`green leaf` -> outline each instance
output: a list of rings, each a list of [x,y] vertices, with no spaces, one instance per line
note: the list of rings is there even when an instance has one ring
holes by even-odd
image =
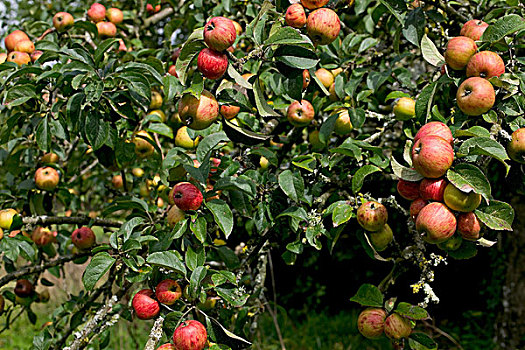
[[[512,224],[515,215],[514,210],[508,203],[503,202],[495,200],[491,200],[488,206],[482,207],[475,210],[475,213],[479,220],[483,222],[488,228],[495,230],[503,230],[512,231]]]
[[[434,66],[439,67],[446,62],[443,56],[437,48],[431,39],[430,40],[426,34],[424,34],[421,41],[421,51],[424,59],[430,64]]]
[[[155,252],[149,255],[146,260],[150,264],[164,267],[178,272],[186,276],[186,268],[181,259],[177,251],[162,251],[160,252]]]
[[[392,7],[388,0],[379,0],[381,4],[383,4],[395,17],[400,23],[400,24],[404,26],[404,22],[403,18],[399,12]]]
[[[362,188],[365,177],[373,173],[381,171],[381,169],[373,165],[365,165],[359,169],[354,175],[352,178],[352,190],[355,194],[356,193]]]
[[[95,150],[99,149],[105,143],[109,136],[109,123],[100,118],[103,117],[98,113],[92,113],[86,117],[84,130],[88,141],[93,148]]]
[[[460,190],[466,193],[473,192],[482,195],[488,203],[491,196],[491,189],[490,184],[485,175],[479,168],[471,164],[465,163],[461,163],[454,167],[454,169],[449,169],[447,172],[447,179]]]
[[[133,71],[147,75],[152,76],[157,83],[161,85],[163,84],[163,80],[162,76],[154,66],[157,60],[149,62],[149,64],[147,60],[146,63],[136,62],[130,62],[120,67],[115,71],[119,72],[124,71]],[[162,67],[162,64],[159,65]]]
[[[177,92],[181,92],[182,88],[178,78],[169,74],[163,77],[163,84],[165,96],[166,100],[169,101],[173,100]]]
[[[375,286],[370,284],[362,284],[356,294],[349,300],[359,303],[363,306],[383,307],[383,295],[379,289]]]
[[[198,217],[197,219],[190,222],[190,229],[195,235],[200,242],[203,243],[205,242],[207,234],[207,223],[205,218],[203,217]]]
[[[36,132],[36,139],[38,146],[38,147],[47,152],[49,151],[51,144],[51,136],[49,132],[48,120],[45,116],[41,121],[38,126]]]
[[[419,181],[423,179],[423,176],[420,174],[414,169],[409,168],[404,166],[397,162],[395,158],[392,155],[391,159],[391,163],[392,170],[395,175],[401,179],[414,182]]]
[[[454,135],[456,137],[462,137],[466,136],[471,137],[490,137],[490,131],[480,126],[474,126],[466,130],[455,130]]]
[[[221,132],[214,133],[207,136],[202,140],[200,141],[196,151],[196,156],[198,161],[201,162],[204,160],[208,153],[212,151],[220,142],[226,142],[230,140],[222,130]]]
[[[319,60],[316,54],[312,51],[308,49],[301,46],[283,45],[278,48],[274,53],[273,57],[274,57],[276,61],[281,62],[293,68],[304,69],[310,69],[316,67]],[[314,75],[311,77],[315,77],[315,73]]]
[[[205,251],[203,246],[198,246],[196,250],[194,250],[193,246],[189,245],[186,252],[185,259],[186,266],[192,271],[196,269],[197,267],[202,266],[204,265],[206,258]]]
[[[408,303],[404,302],[400,302],[397,307],[396,306],[395,312],[409,319],[416,320],[425,320],[430,318],[427,311],[424,309],[418,306],[412,305]]]
[[[484,42],[488,42],[493,43],[498,41],[504,38],[505,36],[510,35],[518,31],[525,29],[525,23],[524,19],[520,16],[516,14],[510,14],[499,19],[493,24],[488,26],[484,32],[480,40]]]
[[[135,217],[131,219],[122,224],[122,225],[119,231],[123,236],[123,241],[126,242],[129,238],[136,227],[144,223],[144,218],[140,217]]]
[[[306,221],[308,220],[307,214],[304,208],[300,207],[293,206],[289,208],[279,214],[276,218],[287,216],[301,220]]]
[[[5,99],[5,104],[10,107],[18,106],[26,102],[32,98],[36,98],[36,89],[34,85],[28,84],[22,85],[16,85],[12,88],[8,90]]]
[[[203,41],[203,28],[198,28],[192,33],[184,45],[181,50],[180,55],[176,62],[176,71],[178,75],[180,81],[182,85],[186,85],[187,73],[191,65],[191,63],[201,50],[206,47]]]
[[[364,124],[366,119],[366,115],[365,111],[361,108],[351,108],[348,110],[351,123],[354,128],[357,129],[361,128]]]
[[[95,51],[94,56],[95,64],[98,65],[99,63],[104,57],[105,52],[110,49],[117,43],[119,42],[119,39],[115,38],[109,38],[100,43]]]
[[[235,69],[234,65],[230,64],[228,66],[227,73],[230,78],[234,79],[235,82],[239,85],[243,87],[248,89],[252,89],[252,84],[250,84],[247,80],[243,78],[241,74]]]
[[[118,77],[126,82],[125,84],[129,90],[132,99],[145,111],[147,111],[149,107],[151,98],[151,87],[149,82],[147,78],[142,74],[138,72],[134,71],[125,71],[120,73]]]
[[[207,273],[207,269],[203,266],[198,266],[192,273],[190,279],[189,289],[191,297],[196,298],[198,295],[198,290]]]
[[[289,44],[300,44],[305,42],[305,40],[298,31],[291,27],[281,27],[267,39],[264,43],[264,45]]]
[[[415,110],[417,119],[423,124],[425,124],[431,113],[432,106],[432,102],[438,86],[436,81],[426,85],[422,90],[416,101]]]
[[[214,199],[206,203],[206,207],[211,211],[214,217],[216,222],[221,230],[225,234],[226,240],[232,232],[233,226],[233,214],[230,208],[227,203],[222,200],[218,199]]]
[[[152,123],[148,125],[147,130],[148,131],[173,139],[173,130],[167,125],[163,123]]]
[[[95,285],[106,273],[111,267],[115,263],[116,259],[112,257],[106,252],[100,252],[93,257],[90,262],[86,268],[82,277],[83,284],[88,291],[93,289]]]
[[[253,85],[253,91],[256,105],[258,112],[262,117],[279,116],[279,114],[272,109],[268,103],[265,98],[261,87],[260,82],[259,76],[258,75]]]
[[[409,337],[408,341],[410,348],[410,349],[417,350],[437,350],[438,348],[438,344],[431,338],[426,334],[425,333],[417,332],[413,332]]]
[[[354,215],[352,206],[350,205],[345,201],[339,201],[333,210],[332,215],[333,226],[336,227],[350,220]]]
[[[426,21],[425,16],[421,7],[419,7],[409,12],[405,18],[405,24],[402,30],[404,37],[411,43],[416,46],[419,46],[420,39],[424,34],[424,29],[426,26]]]
[[[285,170],[279,175],[278,180],[280,187],[287,196],[295,202],[299,202],[299,199],[303,197],[304,191],[304,183],[302,178],[299,174],[295,174],[290,170]]]
[[[492,157],[496,159],[502,163],[505,166],[507,174],[510,168],[510,166],[504,161],[509,159],[505,148],[498,142],[488,137],[473,137],[463,142],[459,149],[457,154],[468,155],[484,155]]]
[[[271,135],[265,135],[248,130],[240,127],[232,123],[225,119],[223,119],[223,129],[226,134],[231,141],[235,143],[239,143],[249,145],[251,146],[263,143],[271,137]]]

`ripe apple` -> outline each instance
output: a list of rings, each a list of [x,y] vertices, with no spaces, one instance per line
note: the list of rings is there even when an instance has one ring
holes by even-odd
[[[185,94],[179,102],[178,112],[181,119],[185,125],[194,130],[201,130],[206,128],[212,124],[217,119],[219,112],[219,106],[213,94],[206,90],[204,90],[199,99],[191,94]]]
[[[93,3],[87,13],[87,15],[90,20],[96,23],[104,20],[106,16],[106,9],[102,4],[98,3]]]
[[[320,8],[324,6],[328,3],[329,0],[301,0],[301,4],[306,8],[310,10],[312,10]]]
[[[3,229],[10,229],[11,226],[13,221],[14,216],[18,214],[16,210],[11,208],[7,209],[0,210],[0,228]]]
[[[303,90],[305,90],[308,86],[310,82],[311,79],[309,71],[306,69],[304,69],[303,72]]]
[[[525,164],[525,128],[519,128],[512,133],[512,137],[511,141],[507,144],[507,151],[510,158],[515,161],[519,163]]]
[[[1,64],[5,62],[6,62],[7,58],[7,53],[3,52],[1,53],[0,54],[0,64]]]
[[[468,212],[466,213],[460,213],[457,217],[457,230],[463,239],[471,241],[475,241],[480,238],[480,233],[482,226],[482,224],[477,217],[474,212]]]
[[[13,62],[20,66],[29,64],[32,61],[28,53],[16,51],[13,51],[8,54],[7,58],[7,62]]]
[[[456,234],[444,242],[438,244],[438,248],[448,251],[453,251],[459,249],[462,243],[463,239],[460,235]]]
[[[39,50],[35,50],[30,56],[31,60],[33,63],[39,58],[43,55],[43,51]]]
[[[416,227],[417,231],[425,234],[424,240],[430,243],[435,244],[443,242],[452,236],[456,230],[456,218],[447,206],[439,202],[433,202],[422,208],[417,217],[416,222]]]
[[[16,43],[14,52],[15,51],[24,52],[30,55],[31,54],[35,51],[35,47],[32,41],[30,40],[21,40]]]
[[[452,145],[453,143],[453,138],[452,133],[449,127],[445,124],[437,121],[433,121],[426,124],[422,126],[416,134],[413,142],[415,143],[421,138],[428,136],[438,136],[444,139]]]
[[[123,19],[123,13],[120,9],[116,8],[109,8],[106,12],[106,16],[109,21],[116,25],[122,23]]]
[[[301,4],[297,3],[295,3],[288,7],[288,8],[285,14],[285,21],[287,25],[292,27],[295,28],[301,28],[305,26],[306,22],[306,14],[304,8]]]
[[[392,230],[388,224],[386,224],[378,231],[369,233],[369,238],[375,250],[379,252],[384,251],[393,240],[393,234]]]
[[[70,13],[66,12],[59,12],[54,15],[53,20],[53,25],[55,29],[59,32],[62,32],[74,25],[74,19],[72,15]]]
[[[99,37],[105,38],[106,37],[115,37],[116,35],[117,30],[116,25],[111,22],[107,22],[104,21],[96,23],[97,28]]]
[[[71,238],[72,242],[74,246],[81,250],[88,249],[95,245],[96,241],[96,237],[94,233],[91,228],[84,226],[73,231]]]
[[[383,333],[385,324],[386,314],[385,310],[378,308],[367,308],[360,313],[358,317],[357,324],[358,329],[361,334],[365,337],[369,339],[376,339],[380,338]]]
[[[5,45],[6,48],[8,52],[14,51],[14,50],[16,43],[22,40],[30,40],[26,33],[20,30],[15,30],[5,37],[4,41]]]
[[[220,108],[220,113],[225,119],[230,120],[236,117],[239,112],[240,112],[240,108],[239,106],[229,105],[222,105]]]
[[[415,116],[415,102],[412,98],[406,97],[400,97],[395,103],[393,110],[395,116],[397,120],[404,121],[411,119]]]
[[[386,336],[391,339],[398,340],[403,339],[401,338],[406,338],[411,334],[412,330],[411,324],[410,320],[409,320],[402,316],[396,313],[394,313],[386,318],[385,322],[384,331]]]
[[[353,125],[352,125],[348,110],[344,108],[337,111],[338,116],[334,125],[334,129],[335,133],[341,136],[345,136],[349,134],[353,129]]]
[[[465,80],[458,88],[456,96],[458,106],[462,112],[470,116],[478,116],[490,110],[493,106],[495,102],[495,92],[493,86],[488,80],[478,77],[472,77]]]
[[[475,54],[477,50],[477,46],[473,39],[463,36],[459,36],[453,38],[449,40],[444,56],[445,60],[449,67],[455,70],[463,70],[466,66],[471,57]]]
[[[135,145],[135,151],[136,155],[140,158],[146,158],[150,156],[155,152],[155,148],[150,142],[145,139],[146,138],[153,140],[150,134],[144,130],[140,130],[133,136],[132,141]]]
[[[47,191],[53,191],[57,186],[59,182],[60,178],[59,174],[57,170],[51,167],[40,167],[35,173],[35,177],[34,177],[37,188]]]
[[[358,222],[365,230],[373,232],[381,230],[386,223],[388,218],[388,213],[386,207],[382,204],[378,202],[374,201],[369,201],[360,205],[357,211],[357,218]]]
[[[169,210],[167,214],[167,219],[168,225],[169,227],[173,227],[179,222],[184,219],[185,215],[184,211],[183,211],[173,204],[171,208]],[[169,201],[173,201],[173,196],[170,191],[171,196],[171,200]]]
[[[476,41],[479,40],[486,29],[489,25],[483,21],[481,20],[474,19],[466,22],[463,26],[460,32],[460,35],[463,36],[469,37],[471,39]]]
[[[242,34],[243,30],[241,24],[236,21],[232,20],[233,23],[235,27],[236,31],[236,35],[238,36]]]
[[[42,163],[53,164],[57,163],[59,160],[59,158],[57,154],[52,152],[50,152],[45,154],[41,157],[41,161]]]
[[[320,81],[327,90],[334,82],[334,77],[332,73],[326,69],[324,68],[319,68],[315,73],[316,76]]]
[[[203,48],[198,55],[197,64],[198,69],[206,78],[214,80],[218,79],[223,76],[227,69],[228,65],[228,59],[226,54],[207,48]]]
[[[420,197],[420,182],[416,182],[408,181],[401,179],[399,179],[396,188],[397,186],[397,191],[401,197],[402,197],[408,200],[414,200]]]
[[[178,74],[176,70],[176,65],[173,64],[169,66],[168,70],[168,74],[169,74],[175,77],[178,77]]]
[[[444,192],[449,182],[444,178],[432,179],[426,178],[421,181],[419,188],[419,192],[422,199],[427,200],[434,201],[443,202]]]
[[[16,283],[14,291],[15,295],[21,298],[25,298],[30,297],[34,294],[34,287],[32,283],[29,280],[25,279],[18,279]]]
[[[114,175],[112,178],[112,184],[115,189],[122,189],[124,184],[123,183],[123,179],[121,175]]]
[[[287,112],[287,118],[289,122],[293,125],[297,127],[302,127],[306,126],[311,123],[314,117],[315,113],[314,109],[311,103],[306,100],[302,100],[301,102],[295,101],[288,107]]]
[[[234,23],[230,19],[223,17],[213,17],[208,21],[204,27],[204,40],[206,44],[209,48],[219,52],[225,50],[234,44],[237,34],[237,32]]]
[[[31,236],[32,241],[39,247],[48,245],[54,241],[57,234],[57,231],[53,232],[48,228],[40,227],[35,228]]]
[[[331,43],[338,37],[340,30],[340,21],[338,15],[332,10],[328,8],[320,8],[310,13],[307,19],[307,33],[314,43],[320,45],[326,45]]]
[[[156,287],[155,291],[157,300],[161,303],[168,305],[172,305],[182,296],[182,291],[180,286],[177,281],[171,279],[167,279],[160,282]]]
[[[430,178],[438,178],[443,176],[452,165],[454,158],[454,152],[452,146],[444,139],[438,136],[427,136],[420,139],[413,145],[412,152],[412,160],[415,170],[425,177]]]
[[[197,210],[201,205],[203,200],[203,196],[199,189],[194,185],[188,182],[182,182],[175,185],[173,189],[173,201],[175,205],[179,208],[184,211],[191,210]]]
[[[154,318],[160,313],[160,307],[158,302],[152,298],[154,292],[150,289],[143,289],[134,295],[132,302],[132,306],[136,314],[139,319],[146,320]]]
[[[192,149],[196,148],[199,142],[199,138],[192,139],[188,133],[188,127],[184,126],[181,126],[177,131],[175,139],[175,145],[186,149]]]
[[[452,184],[448,184],[444,192],[444,201],[447,206],[451,209],[456,211],[465,212],[470,212],[476,209],[481,203],[482,198],[480,194],[474,193],[475,192],[466,193],[460,190]]]
[[[156,350],[177,350],[173,344],[167,343],[162,345]]]
[[[207,343],[207,333],[206,329],[203,324],[195,320],[190,320],[184,321],[175,329],[173,336],[173,342],[176,349],[185,350],[201,350],[205,348]]]
[[[492,77],[498,77],[505,73],[505,64],[503,60],[497,53],[490,51],[482,51],[477,53],[471,57],[467,65],[466,72],[467,77],[479,77],[488,79]]]

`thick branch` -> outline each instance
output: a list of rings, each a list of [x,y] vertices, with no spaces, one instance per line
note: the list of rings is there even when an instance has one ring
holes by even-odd
[[[89,217],[85,216],[75,217],[70,217],[48,216],[42,215],[44,216],[28,217],[23,217],[21,221],[25,224],[36,225],[70,224],[77,225],[81,225],[88,224],[92,222],[94,226],[115,227],[119,227],[123,224],[121,222],[112,220],[95,218],[93,219]]]
[[[154,324],[150,332],[150,334],[147,342],[144,348],[144,350],[153,350],[155,349],[157,344],[162,336],[162,328],[164,320],[164,317],[161,315],[156,319]]]
[[[149,26],[158,22],[174,13],[174,12],[173,8],[169,7],[162,10],[156,14],[152,16],[147,18],[144,22],[143,29],[149,27]]]

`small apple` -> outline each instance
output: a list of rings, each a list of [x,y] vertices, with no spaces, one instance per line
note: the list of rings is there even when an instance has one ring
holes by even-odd
[[[426,124],[421,127],[417,133],[413,141],[415,143],[421,138],[428,136],[438,136],[444,139],[452,145],[453,143],[453,138],[452,133],[449,127],[445,124],[441,122],[434,121]]]
[[[444,139],[438,136],[425,136],[414,143],[412,150],[412,159],[415,170],[425,177],[430,178],[438,178],[443,176],[452,165],[454,158],[454,152],[452,146]]]
[[[184,211],[191,210],[195,210],[199,209],[201,205],[203,200],[203,196],[199,189],[194,185],[188,182],[180,182],[174,186],[173,191],[173,201],[175,205],[179,208]]]
[[[525,128],[519,128],[512,133],[512,137],[511,141],[507,144],[507,151],[510,158],[515,161],[519,163],[525,164]]]
[[[403,338],[407,338],[411,334],[412,330],[410,320],[396,313],[394,313],[386,318],[385,322],[384,331],[386,336],[391,339],[395,340],[399,340]]]
[[[229,105],[222,105],[220,108],[220,113],[226,120],[230,120],[236,117],[240,111],[240,107],[239,106]]]
[[[106,9],[102,4],[98,3],[93,3],[87,13],[87,15],[90,20],[96,23],[104,20],[106,16]]]
[[[175,77],[178,77],[178,74],[176,70],[176,65],[173,64],[169,66],[168,70],[168,74],[169,74]]]
[[[14,50],[16,43],[22,40],[30,40],[26,33],[20,30],[15,30],[5,37],[4,41],[5,45],[6,48],[8,52],[14,51]]]
[[[91,228],[84,226],[73,231],[71,238],[72,242],[77,249],[83,250],[88,249],[95,245],[96,241],[96,237],[94,233]]]
[[[328,3],[329,0],[301,0],[301,4],[306,8],[310,10],[312,10],[320,8],[324,6]]]
[[[123,19],[123,13],[120,9],[116,8],[109,8],[106,12],[106,16],[109,21],[116,25],[122,23]]]
[[[133,168],[132,170],[132,174],[137,177],[142,177],[144,174],[145,173],[143,169],[138,167],[137,168]]]
[[[160,109],[156,109],[149,112],[148,112],[147,116],[157,116],[159,117],[161,122],[166,122],[166,117],[165,113],[161,110]]]
[[[39,50],[35,50],[30,56],[32,62],[34,63],[39,58],[43,55],[43,51]]]
[[[219,112],[219,106],[213,94],[204,89],[199,99],[191,94],[185,94],[179,102],[178,111],[180,117],[184,124],[190,128],[196,130],[200,130],[205,129],[213,123],[217,119]]]
[[[143,289],[134,295],[132,302],[132,306],[138,318],[144,320],[152,319],[156,317],[160,312],[160,307],[158,302],[152,298],[154,292],[150,289]]]
[[[3,52],[1,53],[0,54],[0,64],[1,64],[5,62],[6,62],[7,58],[7,53]]]
[[[457,217],[457,230],[461,237],[466,240],[473,241],[479,239],[482,225],[477,217],[474,212],[468,212],[466,213],[460,213]]]
[[[400,196],[408,200],[414,200],[420,197],[420,182],[414,182],[401,179],[399,179],[396,187],[398,192]]]
[[[11,208],[7,209],[0,210],[0,228],[3,229],[10,229],[11,226],[13,221],[14,216],[18,214],[16,210]]]
[[[124,187],[123,180],[122,176],[120,175],[114,175],[112,178],[112,184],[115,189],[121,189]]]
[[[334,78],[336,77],[343,72],[343,68],[341,67],[336,68],[331,70],[330,71],[334,77]]]
[[[297,3],[295,3],[288,7],[288,8],[285,14],[285,21],[287,25],[292,27],[295,28],[301,28],[305,26],[306,22],[306,14],[304,8],[301,4]]]
[[[51,152],[44,154],[41,158],[41,162],[43,163],[50,164],[54,164],[58,163],[59,159],[59,157],[56,153]]]
[[[40,167],[35,173],[35,177],[34,177],[37,188],[47,191],[53,191],[57,186],[59,182],[60,178],[59,174],[57,170],[51,167]]]
[[[334,125],[334,129],[335,133],[341,136],[345,136],[349,134],[353,129],[353,125],[352,125],[348,110],[348,109],[344,108],[339,110],[335,111],[337,112],[338,116]]]
[[[415,102],[412,98],[406,97],[400,97],[395,103],[393,110],[395,116],[397,120],[404,121],[411,119],[415,116]]]
[[[146,11],[150,14],[153,14],[159,12],[161,9],[161,4],[156,5],[154,9],[151,4],[148,3],[146,7]]]
[[[173,344],[167,343],[162,345],[156,350],[177,350]]]
[[[20,66],[29,64],[32,61],[28,53],[16,51],[13,51],[8,54],[7,58],[7,62],[13,62]]]
[[[16,43],[14,52],[15,51],[22,52],[26,53],[30,55],[31,54],[35,51],[35,47],[33,42],[30,40],[21,40]]]
[[[162,95],[158,92],[156,91],[152,91],[151,94],[151,99],[149,107],[150,110],[160,109],[161,108],[163,103],[163,99]]]
[[[301,102],[295,101],[288,107],[287,112],[287,118],[289,122],[293,125],[297,127],[302,127],[306,126],[311,123],[314,117],[315,113],[314,109],[312,105],[309,101],[305,100],[301,100]]]
[[[208,21],[204,27],[204,40],[206,44],[209,48],[219,52],[225,50],[234,44],[237,34],[237,32],[234,23],[230,19],[223,17],[213,17]]]
[[[478,77],[472,77],[465,80],[458,88],[456,96],[457,104],[462,112],[470,116],[478,116],[489,111],[493,106],[495,102],[495,92],[493,86],[488,80]]]
[[[319,68],[315,73],[316,76],[320,81],[324,87],[328,89],[334,82],[334,77],[331,72],[324,68]]]
[[[14,291],[15,295],[21,298],[26,298],[31,297],[34,293],[34,287],[33,285],[29,280],[25,279],[18,279],[16,283]]]
[[[455,70],[463,70],[466,66],[471,57],[475,54],[477,50],[477,46],[473,39],[463,36],[459,36],[451,39],[448,42],[444,57],[446,62],[449,67]]]
[[[155,291],[157,300],[161,303],[168,305],[172,305],[181,297],[182,293],[181,288],[177,281],[171,279],[167,279],[160,282],[156,287]]]
[[[307,19],[307,33],[314,43],[318,45],[326,45],[331,43],[338,37],[340,30],[340,20],[337,14],[332,10],[328,8],[320,8],[310,13]]]
[[[198,69],[206,78],[214,80],[218,79],[223,76],[227,69],[228,65],[228,59],[226,54],[207,48],[203,48],[198,55],[197,64]]]
[[[424,240],[430,243],[435,244],[444,242],[454,234],[456,230],[456,218],[447,206],[439,202],[434,202],[427,205],[423,208],[421,210],[417,216],[416,223],[416,227],[417,231],[425,234]]]
[[[481,37],[484,32],[489,25],[483,21],[481,20],[474,19],[466,22],[462,27],[460,34],[462,36],[468,37],[473,40],[478,41]]]
[[[188,127],[186,126],[181,126],[177,131],[174,142],[176,146],[181,147],[187,149],[195,149],[197,146],[199,142],[199,138],[192,139],[188,133]]]
[[[329,87],[329,100],[333,102],[338,101],[339,99],[335,90],[335,83],[331,83],[333,84]]]
[[[497,53],[490,51],[481,51],[472,56],[469,61],[467,65],[466,72],[467,77],[479,77],[488,79],[492,77],[498,77],[505,73],[505,64],[503,60]]]
[[[55,241],[55,238],[57,234],[57,232],[52,232],[50,229],[42,227],[38,226],[40,227],[35,228],[31,236],[32,241],[38,246],[40,247],[45,246]]]
[[[371,243],[375,250],[379,252],[384,251],[393,240],[393,232],[389,225],[386,224],[378,231],[368,233],[369,238]]]
[[[203,324],[195,320],[190,320],[184,321],[175,329],[173,336],[173,342],[176,349],[185,350],[201,350],[205,348],[207,343],[207,333],[206,329]]]
[[[66,12],[59,12],[54,15],[53,20],[53,25],[55,29],[59,32],[62,32],[71,27],[74,25],[74,18],[70,13]]]
[[[357,324],[358,329],[361,334],[365,337],[369,339],[377,339],[381,337],[384,331],[385,320],[386,318],[386,313],[384,309],[378,308],[367,308],[360,313],[358,317]]]
[[[309,71],[306,69],[304,69],[303,72],[303,91],[307,88],[310,82],[311,78]]]
[[[319,137],[319,130],[314,130],[309,133],[308,137],[308,141],[313,151],[320,151],[326,147],[326,144],[322,142],[321,141]]]
[[[185,215],[185,212],[180,209],[175,205],[173,204],[171,208],[169,210],[167,214],[167,222],[169,227],[173,227],[179,222],[184,219]],[[173,200],[173,196],[170,190],[171,198],[171,203]]]
[[[103,38],[110,37],[115,37],[116,35],[117,30],[116,25],[111,22],[107,22],[103,21],[101,22],[97,22],[96,25],[98,32],[99,37]]]
[[[261,156],[259,161],[259,165],[262,171],[268,169],[269,165],[269,160],[263,156]]]
[[[444,191],[448,184],[448,182],[445,178],[441,178],[435,179],[426,178],[421,181],[419,188],[419,192],[422,199],[429,201],[434,201],[443,202],[444,198]]]
[[[382,204],[378,202],[374,201],[369,201],[360,205],[357,211],[357,220],[360,225],[366,230],[372,232],[381,230],[386,223],[388,218],[388,213],[386,207]]]
[[[481,195],[473,192],[467,193],[462,191],[452,184],[448,184],[444,192],[444,201],[447,206],[451,209],[456,211],[465,212],[470,212],[476,209],[481,203],[482,199]]]
[[[153,140],[150,134],[144,130],[140,130],[133,136],[132,141],[135,145],[135,152],[138,157],[142,159],[151,156],[155,151],[154,146],[148,141],[145,138]]]

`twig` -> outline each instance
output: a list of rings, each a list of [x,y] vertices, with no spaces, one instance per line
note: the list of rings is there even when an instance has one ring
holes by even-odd
[[[267,309],[270,314],[272,318],[277,335],[278,336],[281,347],[282,350],[286,350],[286,347],[284,343],[278,322],[276,313],[274,313],[272,309],[268,304],[266,301],[265,305],[266,304]]]
[[[69,179],[68,182],[68,183],[72,183],[73,182],[79,177],[81,177],[87,173],[94,167],[98,164],[98,159],[95,159],[94,162],[87,167],[82,170],[79,174],[76,174]]]
[[[54,216],[50,216],[42,215],[44,216],[27,217],[23,217],[22,220],[23,224],[30,225],[42,225],[65,224],[82,225],[87,224],[91,222],[93,226],[114,227],[119,227],[123,224],[121,222],[107,219],[101,219],[97,218],[93,219],[87,216],[71,217]]]
[[[149,27],[149,26],[158,22],[174,13],[174,12],[173,8],[169,7],[162,10],[156,14],[147,18],[144,22],[144,24],[142,27],[142,29]]]
[[[150,332],[150,334],[147,342],[144,348],[144,350],[154,350],[157,344],[162,336],[162,326],[164,321],[164,317],[161,315],[156,319],[154,324]]]
[[[34,41],[39,41],[43,39],[49,34],[55,31],[55,28],[50,28],[46,30],[42,35],[35,39],[37,40]]]
[[[459,342],[454,339],[451,335],[432,324],[427,321],[424,320],[423,323],[425,326],[430,328],[447,338],[449,340],[456,345],[459,349],[463,350],[464,349]]]

